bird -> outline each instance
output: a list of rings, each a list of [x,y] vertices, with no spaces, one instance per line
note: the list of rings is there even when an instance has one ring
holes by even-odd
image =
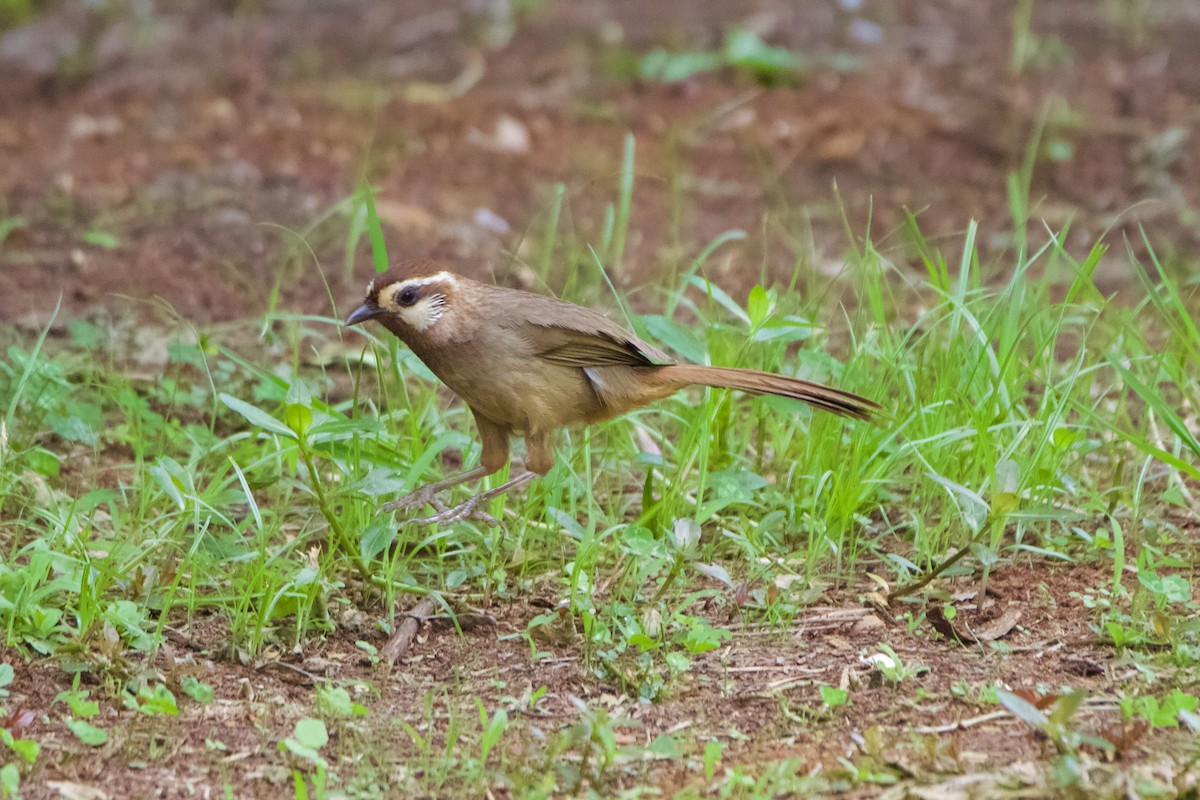
[[[693,385],[738,390],[753,395],[775,395],[800,401],[819,409],[859,420],[871,420],[881,408],[875,401],[826,385],[759,370],[678,362],[599,312],[552,297],[472,280],[435,261],[416,259],[396,264],[370,281],[364,301],[344,321],[348,328],[374,319],[403,342],[472,412],[482,446],[479,466],[422,487],[381,507],[380,511],[433,506],[438,512],[413,523],[446,523],[470,517],[496,522],[480,510],[487,501],[547,473],[555,462],[553,435],[560,429],[591,424],[622,415]],[[514,478],[449,509],[436,498],[440,492],[500,471],[510,460],[510,441],[516,436],[526,440],[524,470]]]

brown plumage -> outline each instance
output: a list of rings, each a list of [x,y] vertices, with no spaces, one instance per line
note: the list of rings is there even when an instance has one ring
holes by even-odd
[[[754,395],[773,395],[801,401],[820,409],[840,415],[867,421],[879,410],[878,404],[857,395],[817,383],[752,369],[680,364],[662,368],[666,378],[680,388],[691,385],[738,390]]]
[[[349,316],[347,326],[375,319],[406,343],[442,381],[465,401],[474,414],[483,444],[480,468],[464,474],[463,481],[500,470],[509,459],[509,438],[521,435],[527,442],[526,468],[542,475],[553,465],[552,433],[562,427],[595,422],[623,414],[693,385],[740,390],[755,395],[770,394],[798,400],[826,411],[867,421],[880,407],[871,400],[824,385],[757,370],[675,363],[667,354],[633,336],[601,313],[549,297],[481,283],[455,274],[435,262],[415,261],[398,265],[372,280],[364,303]],[[428,501],[428,492],[415,500]]]

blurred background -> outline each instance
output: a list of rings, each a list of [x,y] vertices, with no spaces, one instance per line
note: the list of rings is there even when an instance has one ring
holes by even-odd
[[[969,219],[981,220],[979,243],[985,256],[1063,230],[1068,249],[1085,252],[1106,232],[1112,259],[1097,270],[1100,286],[1118,292],[1127,280],[1126,244],[1140,252],[1144,225],[1161,259],[1193,272],[1200,241],[1200,46],[1200,3],[1127,0],[865,0],[685,2],[526,0],[282,0],[203,2],[0,0],[0,319],[39,326],[62,294],[68,310],[111,304],[114,295],[163,298],[178,314],[197,321],[246,317],[275,305],[324,314],[355,300],[371,271],[359,185],[374,184],[392,257],[438,255],[471,275],[559,290],[574,267],[596,268],[589,251],[624,214],[630,233],[619,249],[598,254],[621,286],[634,288],[676,273],[723,232],[740,229],[747,237],[722,246],[705,271],[730,291],[744,291],[764,275],[787,278],[798,264],[818,276],[837,274],[846,249],[867,238],[900,270],[922,271],[913,230],[955,252]],[[635,176],[628,209],[620,202],[623,163]],[[1026,186],[1031,205],[1013,208]]]

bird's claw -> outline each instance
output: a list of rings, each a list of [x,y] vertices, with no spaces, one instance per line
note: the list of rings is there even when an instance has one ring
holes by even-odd
[[[434,494],[418,490],[399,499],[383,504],[377,513],[384,513],[397,510],[408,510],[426,505],[432,505],[436,513],[428,516],[409,519],[406,523],[419,525],[446,524],[467,519],[477,519],[492,527],[500,523],[497,519],[479,507],[490,498],[479,495],[473,496],[455,507],[448,507]]]
[[[395,500],[387,502],[380,506],[377,513],[385,513],[391,511],[408,510],[421,507],[428,504],[433,506],[440,512],[446,510],[445,506],[437,499],[435,492],[429,491],[429,487],[423,487]]]
[[[450,488],[458,482],[450,484],[445,482],[428,485],[398,499],[384,504],[380,507],[379,512],[417,508],[427,504],[433,506],[436,512],[432,515],[408,520],[411,524],[425,525],[432,524],[445,524],[468,519],[479,520],[490,526],[496,526],[500,521],[483,510],[491,500],[528,483],[536,474],[527,470],[502,485],[476,494],[457,506],[448,507],[437,498],[437,493]]]
[[[440,503],[435,503],[438,513],[425,517],[408,520],[412,524],[422,525],[437,524],[446,524],[467,519],[477,519],[490,526],[495,526],[500,523],[497,519],[480,508],[481,503],[489,499],[481,495],[477,495],[452,508],[448,508]]]

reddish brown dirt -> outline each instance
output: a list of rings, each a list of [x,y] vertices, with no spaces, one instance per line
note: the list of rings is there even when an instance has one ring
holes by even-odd
[[[551,3],[519,18],[510,41],[488,45],[495,24],[431,1],[312,4],[291,0],[270,5],[174,3],[169,10],[99,24],[70,3],[7,35],[0,49],[0,216],[26,218],[0,250],[0,319],[48,311],[62,292],[69,310],[106,302],[115,294],[162,297],[189,320],[226,319],[260,312],[278,280],[287,310],[331,311],[321,272],[341,305],[354,300],[370,268],[363,249],[351,276],[342,265],[347,223],[342,215],[307,231],[367,171],[389,208],[391,253],[444,256],[466,271],[510,281],[525,230],[540,230],[553,182],[566,182],[569,202],[562,225],[595,242],[604,204],[614,200],[623,135],[637,136],[639,177],[622,280],[628,285],[652,281],[664,268],[694,256],[717,232],[740,227],[752,234],[709,269],[733,291],[757,279],[762,263],[774,276],[790,275],[797,247],[818,270],[837,270],[846,243],[831,187],[836,182],[856,236],[869,232],[901,266],[909,261],[898,227],[906,208],[915,211],[928,235],[952,239],[972,218],[982,220],[986,252],[1007,246],[1005,175],[1019,165],[1050,97],[1064,98],[1070,109],[1052,117],[1043,139],[1071,149],[1069,160],[1041,160],[1033,182],[1034,218],[1072,227],[1068,245],[1080,253],[1106,231],[1119,254],[1121,236],[1146,223],[1162,256],[1196,255],[1200,188],[1200,138],[1190,133],[1200,114],[1200,18],[1187,4],[1162,5],[1146,28],[1114,24],[1092,0],[1037,4],[1033,27],[1045,67],[1013,75],[1010,2],[868,2],[858,14],[822,4],[690,2],[662,10],[643,2]],[[818,58],[847,53],[862,62],[857,72],[816,67],[796,85],[763,90],[745,77],[721,73],[666,86],[618,77],[633,56],[664,42],[678,49],[713,48],[738,21],[758,29],[770,41]],[[52,67],[56,41],[90,34],[97,44],[75,67]],[[487,145],[506,116],[528,134],[528,152],[496,152]],[[1116,258],[1101,274],[1113,288],[1125,283],[1128,270]],[[491,210],[507,223],[507,234],[478,223],[477,209]],[[113,250],[84,242],[89,229],[117,234]],[[457,98],[438,88],[471,74],[479,79]],[[306,234],[323,270],[285,229]],[[879,26],[880,42],[854,33],[863,22]],[[669,184],[679,170],[693,176],[676,193]]]
[[[1077,593],[1104,582],[1104,569],[1082,566],[1055,568],[1024,562],[1010,565],[993,576],[988,594],[994,604],[1022,611],[1017,627],[1001,639],[1006,651],[948,643],[924,625],[910,632],[903,612],[920,613],[920,604],[878,614],[878,627],[862,627],[863,608],[853,604],[811,609],[790,630],[774,631],[733,621],[734,640],[726,646],[696,659],[693,670],[674,684],[661,702],[640,705],[587,667],[576,645],[538,643],[549,657],[533,663],[527,642],[503,636],[521,632],[540,609],[523,603],[486,609],[497,622],[457,635],[445,624],[426,629],[395,673],[371,666],[353,641],[362,637],[382,647],[383,637],[348,625],[336,637],[244,666],[230,662],[224,623],[203,618],[173,628],[158,659],[139,668],[162,676],[175,688],[183,709],[180,718],[146,717],[107,700],[96,723],[111,731],[110,743],[85,753],[64,726],[65,707],[52,700],[71,683],[58,664],[13,661],[18,674],[8,706],[48,714],[23,731],[44,748],[31,798],[57,796],[36,784],[46,781],[70,781],[104,788],[110,797],[143,796],[149,785],[160,785],[173,798],[187,783],[216,792],[229,780],[240,797],[275,797],[291,779],[275,742],[289,734],[296,720],[312,713],[313,688],[327,680],[348,686],[371,685],[380,693],[359,698],[371,709],[360,734],[395,761],[419,757],[401,722],[441,737],[451,710],[463,720],[475,720],[474,698],[490,707],[544,685],[548,691],[523,722],[551,733],[579,719],[572,695],[637,725],[617,728],[624,742],[647,744],[662,733],[722,741],[726,765],[796,756],[810,769],[838,770],[840,755],[863,761],[853,737],[877,726],[889,760],[917,771],[990,768],[1051,755],[1053,749],[1021,722],[1007,716],[955,731],[920,734],[923,728],[950,725],[997,709],[953,694],[954,686],[978,687],[988,682],[1043,693],[1078,687],[1109,698],[1135,672],[1110,649],[1097,643]],[[896,685],[879,684],[861,660],[881,642],[889,643],[905,664],[929,669]],[[819,685],[848,685],[852,704],[805,723],[805,709],[820,709]],[[206,707],[189,700],[178,688],[185,673],[214,685],[216,700]],[[695,778],[666,762],[651,771],[654,782],[671,789]],[[1160,732],[1135,741],[1123,757],[1136,762],[1171,736]],[[1117,720],[1115,710],[1082,713],[1077,724],[1094,731]],[[506,740],[513,758],[537,758],[535,742],[516,736]],[[104,699],[108,690],[87,672],[83,686]],[[609,778],[611,790],[625,782],[619,769]],[[205,740],[221,741],[228,749],[214,752]],[[954,591],[970,587],[951,583],[942,585]],[[973,616],[967,604],[959,621]],[[332,752],[338,753],[336,724]],[[125,667],[138,670],[136,657]]]

